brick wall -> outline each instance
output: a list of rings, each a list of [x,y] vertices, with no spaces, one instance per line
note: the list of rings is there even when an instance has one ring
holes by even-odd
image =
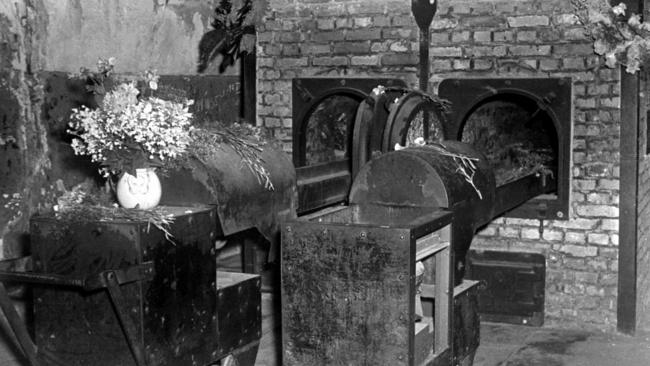
[[[619,196],[619,71],[601,67],[573,14],[568,0],[439,1],[438,11],[431,28],[431,84],[433,91],[442,79],[450,77],[573,77],[572,184],[570,220],[566,221],[546,221],[499,218],[479,233],[473,244],[474,248],[540,252],[547,257],[546,324],[590,324],[600,327],[615,326],[617,276]],[[404,78],[412,87],[417,85],[418,32],[407,1],[378,0],[372,1],[334,0],[272,0],[258,39],[258,123],[274,129],[276,136],[285,142],[286,149],[290,150],[291,102],[291,79],[295,77],[332,76],[395,76]]]

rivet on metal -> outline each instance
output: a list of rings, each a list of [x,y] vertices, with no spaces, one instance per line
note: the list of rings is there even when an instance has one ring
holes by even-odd
[[[563,218],[564,214],[563,212],[559,211],[556,213],[556,216],[559,218]]]
[[[405,236],[404,235],[400,235],[400,239],[403,240],[405,239]]]
[[[365,232],[361,232],[360,235],[360,237],[365,238],[366,237],[366,233]]]

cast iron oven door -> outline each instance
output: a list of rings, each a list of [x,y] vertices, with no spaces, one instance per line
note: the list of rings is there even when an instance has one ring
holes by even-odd
[[[451,107],[446,119],[445,138],[467,142],[490,158],[489,145],[500,146],[511,144],[514,152],[523,151],[526,155],[532,150],[528,147],[536,144],[548,147],[549,155],[548,168],[545,177],[550,183],[544,185],[557,188],[533,199],[507,213],[506,216],[542,219],[568,219],[570,184],[571,148],[571,99],[572,95],[570,78],[542,78],[538,79],[446,79],[439,85],[439,96],[451,102]],[[518,131],[512,139],[505,139],[503,135],[513,130]],[[514,160],[511,154],[502,154],[501,159],[508,160],[509,165]],[[485,140],[480,147],[472,138]],[[497,171],[497,186],[501,185]],[[492,117],[493,128],[489,125]]]
[[[354,124],[359,104],[366,99],[373,89],[379,85],[390,87],[406,87],[404,81],[396,79],[368,78],[301,78],[293,80],[292,96],[293,110],[293,162],[296,168],[298,191],[298,215],[334,204],[345,202],[352,182],[352,163],[356,157],[352,156],[357,149],[352,145],[357,143],[353,139]]]

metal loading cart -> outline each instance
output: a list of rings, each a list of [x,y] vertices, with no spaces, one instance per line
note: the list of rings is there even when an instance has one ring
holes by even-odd
[[[29,259],[33,268],[27,272],[0,272],[0,280],[32,283],[34,295],[34,340],[30,339],[25,325],[18,320],[4,287],[0,282],[0,306],[12,323],[12,329],[31,365],[100,366],[147,366],[208,365],[223,359],[235,358],[241,365],[254,365],[261,332],[261,281],[258,275],[216,271],[215,229],[216,213],[214,207],[197,207],[165,207],[175,217],[168,230],[173,237],[171,242],[162,231],[144,221],[123,220],[97,221],[63,221],[53,217],[36,217],[31,220],[32,255]]]
[[[384,154],[372,160],[360,169],[351,187],[348,205],[328,208],[287,222],[282,229],[282,316],[284,365],[471,365],[479,342],[479,322],[477,304],[478,282],[463,279],[464,258],[476,229],[493,218],[495,203],[495,179],[483,156],[467,145],[456,141],[447,141],[440,145],[411,148]]]
[[[321,212],[302,220],[290,222],[284,227],[282,245],[282,315],[284,365],[409,365],[450,364],[451,356],[452,287],[451,277],[449,237],[451,214],[443,210],[434,211],[416,208],[381,206],[358,206],[354,205]],[[435,261],[435,283],[416,284],[416,268],[419,261]],[[424,294],[436,303],[427,314],[416,310],[421,308],[419,296]]]

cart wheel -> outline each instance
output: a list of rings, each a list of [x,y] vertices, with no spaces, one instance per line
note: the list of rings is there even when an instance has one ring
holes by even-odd
[[[228,355],[228,356],[220,360],[220,366],[238,366],[238,362],[236,358],[232,355]]]

